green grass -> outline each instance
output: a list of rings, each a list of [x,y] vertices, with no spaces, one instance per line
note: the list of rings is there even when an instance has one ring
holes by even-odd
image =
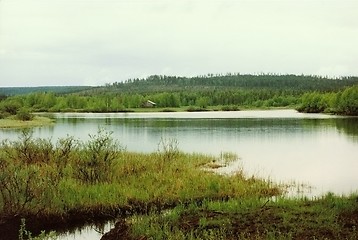
[[[227,201],[207,200],[199,204],[180,205],[169,211],[160,214],[154,213],[147,215],[137,215],[128,219],[125,224],[129,226],[128,237],[135,239],[186,239],[357,239],[358,235],[357,229],[358,209],[357,196],[339,197],[329,194],[317,200],[279,198],[275,200],[263,198],[232,198]]]
[[[233,105],[220,105],[218,106],[209,106],[205,108],[196,107],[192,106],[172,107],[168,107],[162,108],[164,107],[143,108],[134,108],[126,109],[130,112],[183,112],[208,111],[230,111],[251,110],[260,110],[281,109],[293,109],[297,108],[297,105],[294,105],[282,107],[271,107],[248,105],[239,105],[241,106]]]
[[[35,116],[32,120],[28,121],[24,121],[16,119],[15,117],[11,117],[3,119],[0,119],[0,128],[26,128],[42,126],[53,124],[53,120],[50,119],[45,117]]]
[[[180,152],[177,148],[177,142],[173,140],[162,140],[159,151],[148,154],[127,152],[123,150],[118,142],[113,141],[109,133],[101,131],[87,142],[80,142],[70,137],[53,144],[49,140],[32,138],[30,132],[24,132],[20,139],[13,142],[3,141],[0,148],[0,223],[15,218],[35,219],[39,220],[48,219],[65,221],[83,215],[83,222],[89,216],[112,216],[118,214],[140,214],[152,212],[158,212],[185,203],[195,203],[210,200],[253,197],[257,198],[281,195],[281,189],[273,184],[264,180],[252,178],[246,178],[242,171],[230,176],[224,176],[203,170],[216,157],[199,154],[188,154]],[[33,221],[28,221],[30,229]]]
[[[253,177],[247,177],[242,169],[230,176],[216,174],[211,170],[213,159],[225,164],[235,160],[234,154],[224,153],[219,156],[211,156],[200,154],[189,154],[178,151],[176,140],[162,140],[157,152],[145,154],[125,151],[120,144],[111,138],[111,134],[99,130],[98,134],[93,136],[86,142],[81,142],[69,137],[54,144],[49,140],[32,138],[31,133],[26,131],[15,142],[3,141],[0,147],[0,234],[7,233],[9,229],[17,231],[21,225],[20,219],[26,219],[26,227],[35,234],[45,229],[50,230],[56,226],[69,225],[73,222],[82,224],[101,219],[112,219],[117,216],[121,219],[117,225],[117,234],[124,234],[127,239],[357,239],[358,213],[358,199],[356,195],[341,197],[329,194],[317,199],[291,199],[284,197],[285,184],[278,185],[267,180]]]

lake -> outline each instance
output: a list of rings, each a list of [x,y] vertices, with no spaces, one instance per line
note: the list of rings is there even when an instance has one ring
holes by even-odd
[[[176,139],[180,150],[187,152],[196,152],[208,154],[218,157],[223,152],[237,153],[240,161],[232,166],[243,167],[245,172],[249,175],[255,175],[281,182],[294,182],[310,185],[312,188],[308,195],[313,196],[320,195],[329,191],[339,194],[348,194],[358,190],[358,175],[356,171],[358,167],[358,118],[340,117],[322,114],[307,114],[299,113],[294,110],[268,110],[266,111],[208,112],[142,113],[62,113],[50,114],[57,122],[53,125],[34,129],[34,137],[50,138],[55,142],[59,139],[69,135],[84,141],[89,140],[89,134],[96,134],[99,128],[112,132],[114,137],[129,151],[146,152],[157,151],[159,142],[163,139]],[[13,140],[17,139],[21,130],[9,129],[0,129],[0,140],[8,139]]]
[[[56,142],[60,137],[73,136],[77,139],[85,141],[90,139],[89,134],[97,134],[98,128],[103,128],[108,131],[113,132],[112,136],[120,142],[128,151],[147,152],[157,151],[159,142],[163,139],[176,139],[180,150],[187,152],[198,152],[212,155],[217,158],[224,152],[230,152],[238,155],[239,160],[226,168],[223,172],[229,172],[242,167],[248,176],[254,175],[285,183],[293,182],[313,187],[304,189],[303,194],[312,197],[318,196],[330,191],[337,194],[349,194],[358,190],[358,118],[341,117],[322,114],[307,114],[299,113],[293,110],[272,110],[264,111],[213,112],[147,113],[59,113],[49,115],[56,120],[54,125],[33,129],[34,137],[49,138]],[[114,225],[108,222],[104,227],[87,226],[83,229],[59,236],[59,240],[88,239],[98,239]],[[15,129],[0,129],[0,140],[16,140],[22,131]]]

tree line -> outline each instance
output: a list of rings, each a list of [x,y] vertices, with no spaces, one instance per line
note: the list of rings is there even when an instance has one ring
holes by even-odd
[[[235,75],[213,75],[191,78],[160,76],[152,76],[145,79],[131,80],[121,83],[115,83],[74,93],[39,92],[3,97],[0,101],[0,116],[13,115],[20,111],[51,112],[66,112],[70,111],[93,112],[122,112],[143,107],[147,99],[155,102],[157,107],[166,108],[186,107],[189,109],[204,110],[208,107],[215,106],[221,106],[223,110],[235,110],[239,108],[294,107],[304,112],[329,112],[348,115],[357,115],[357,99],[358,77],[349,77],[338,79],[332,79],[310,76],[282,75]]]
[[[209,74],[204,76],[188,77],[154,75],[144,78],[129,79],[123,82],[115,82],[112,84],[107,84],[106,87],[111,89],[111,91],[135,91],[139,92],[162,91],[164,90],[169,91],[184,89],[188,90],[193,89],[212,88],[236,88],[248,90],[253,89],[269,89],[278,91],[289,90],[302,93],[308,91],[334,91],[343,87],[351,86],[358,83],[358,77],[352,77],[332,78],[308,75],[295,75],[291,74],[287,75],[269,74],[251,75],[253,74],[235,74],[229,73],[225,75],[215,74]]]
[[[141,94],[139,93],[102,93],[94,96],[77,94],[59,95],[52,93],[35,93],[24,95],[12,96],[0,102],[0,111],[16,114],[19,109],[26,108],[36,112],[60,112],[65,111],[102,112],[119,112],[134,108],[139,108],[144,107],[145,102],[148,100],[155,102],[157,107],[164,108],[191,107],[189,106],[204,108],[211,106],[220,106],[233,105],[251,107],[276,107],[294,105],[299,104],[299,97],[287,91],[281,92],[276,92],[268,90],[225,90],[221,91],[215,90],[204,90],[202,91],[188,92],[184,91],[176,92],[165,92]]]

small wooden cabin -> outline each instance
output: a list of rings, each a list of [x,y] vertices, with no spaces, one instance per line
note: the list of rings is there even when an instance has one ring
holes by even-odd
[[[147,100],[147,101],[143,103],[143,107],[152,108],[152,107],[156,107],[156,103],[150,100]]]

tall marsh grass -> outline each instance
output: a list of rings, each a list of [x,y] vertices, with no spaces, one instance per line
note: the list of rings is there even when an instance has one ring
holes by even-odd
[[[145,215],[135,215],[127,219],[126,223],[131,230],[130,234],[133,239],[353,239],[357,239],[358,233],[356,229],[358,208],[357,201],[357,196],[339,197],[328,194],[316,200],[279,198],[275,201],[253,198],[231,199],[227,201],[209,200],[204,200],[201,204],[193,203],[186,205],[179,205],[164,213],[152,213]]]
[[[180,204],[191,202],[200,202],[206,199],[222,199],[226,200],[251,197],[259,198],[278,195],[282,192],[277,186],[262,180],[251,178],[246,178],[241,171],[231,176],[223,176],[202,170],[202,166],[210,162],[215,157],[199,154],[189,154],[179,151],[177,140],[161,140],[157,152],[147,154],[129,152],[124,149],[119,142],[113,140],[110,133],[100,130],[97,134],[91,136],[87,142],[82,142],[71,137],[60,139],[54,145],[50,140],[33,138],[30,132],[25,132],[15,141],[2,141],[0,148],[0,220],[5,217],[56,216],[63,218],[70,218],[72,214],[92,212],[94,216],[100,214],[111,216],[119,213],[123,214],[146,213],[153,211],[157,211]],[[224,159],[230,159],[230,156],[223,156]]]

